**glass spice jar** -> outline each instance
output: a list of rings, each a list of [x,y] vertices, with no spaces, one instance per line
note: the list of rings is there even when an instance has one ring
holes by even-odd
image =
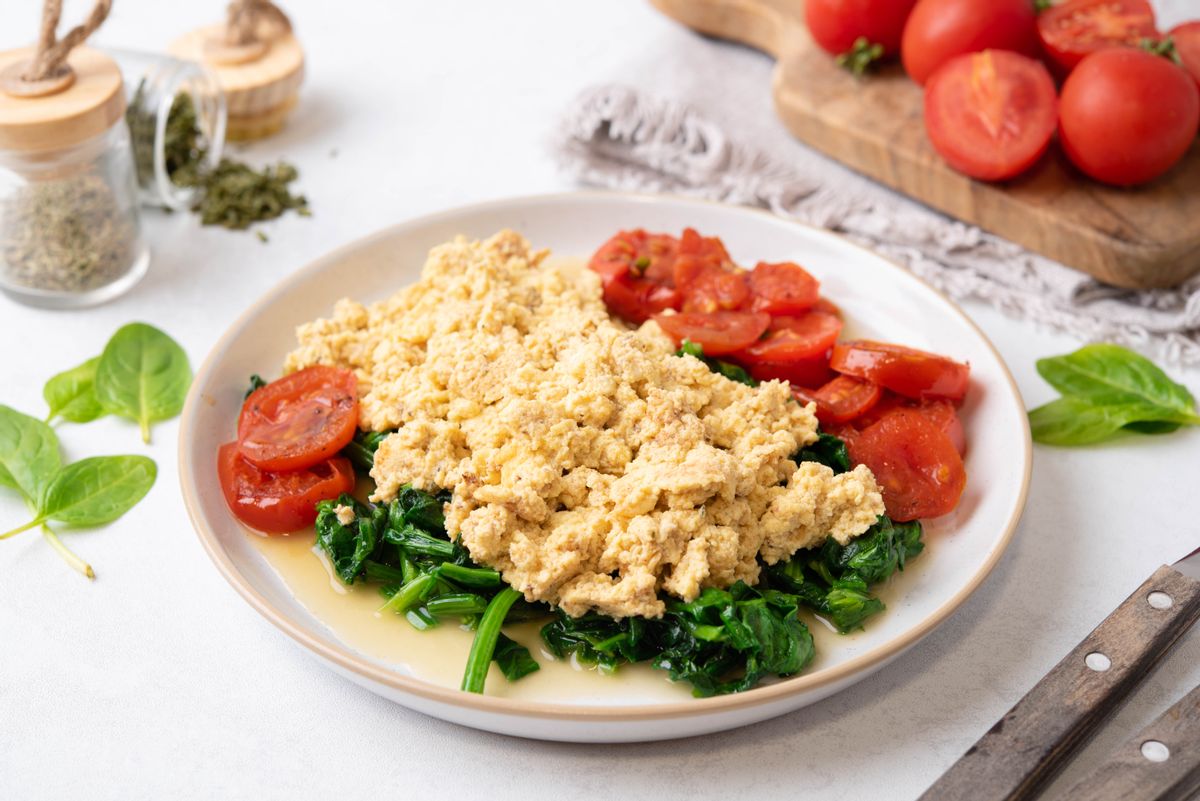
[[[149,266],[149,251],[141,233],[130,135],[123,115],[126,105],[121,75],[114,61],[97,51],[81,47],[71,52],[67,62],[74,73],[64,87],[42,95],[26,96],[0,86],[0,291],[23,303],[50,308],[75,308],[103,302],[124,293],[141,279]],[[31,57],[31,49],[0,53],[0,69],[10,69]]]
[[[104,49],[105,53],[114,59],[125,76],[128,102],[126,118],[131,133],[139,195],[142,203],[181,211],[190,208],[197,198],[199,176],[212,171],[219,164],[226,138],[227,113],[226,98],[215,75],[202,64],[159,54],[119,49]]]

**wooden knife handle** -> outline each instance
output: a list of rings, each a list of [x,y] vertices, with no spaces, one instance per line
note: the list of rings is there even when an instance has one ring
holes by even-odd
[[[1130,690],[1141,681],[1200,614],[1200,583],[1168,566],[1161,567],[1059,663],[921,797],[921,801],[1018,801],[1033,798],[1107,716],[1117,709]]]
[[[1186,801],[1200,786],[1200,687],[1197,687],[1156,720],[1119,748],[1102,766],[1078,782],[1064,797],[1068,799],[1088,799],[1092,801]]]

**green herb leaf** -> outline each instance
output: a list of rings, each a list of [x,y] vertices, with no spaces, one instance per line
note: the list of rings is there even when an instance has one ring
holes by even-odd
[[[60,470],[46,488],[39,504],[38,513],[39,522],[51,519],[78,526],[95,526],[110,522],[120,517],[140,501],[155,483],[157,465],[148,457],[137,455],[92,457],[70,464]]]
[[[248,388],[243,396],[243,400],[248,399],[250,395],[259,389],[266,386],[269,383],[258,374],[251,374]]]
[[[108,342],[97,366],[95,385],[97,397],[106,411],[138,422],[144,443],[150,441],[150,423],[175,417],[182,409],[192,376],[186,353],[174,340],[158,329],[144,323],[133,323],[120,328]]]
[[[795,455],[794,461],[798,462],[808,461],[820,463],[830,467],[836,475],[851,470],[851,462],[846,444],[841,438],[821,432],[817,441],[806,446]]]
[[[61,463],[58,437],[50,426],[44,422],[0,404],[0,484],[18,490],[32,506],[36,507],[45,489],[59,470]]]
[[[86,423],[103,416],[105,412],[95,393],[95,374],[101,357],[94,357],[73,368],[57,374],[48,380],[43,389],[43,396],[49,407],[48,422],[57,416],[74,423]]]
[[[1151,361],[1125,348],[1110,344],[1092,344],[1064,356],[1042,359],[1037,362],[1037,369],[1044,379],[1064,395],[1086,401],[1093,406],[1119,406],[1138,407],[1140,416],[1126,421],[1143,420],[1200,424],[1200,416],[1196,415],[1195,400],[1187,388],[1173,381]]]
[[[508,681],[515,681],[540,669],[539,665],[526,647],[518,643],[501,633],[498,638],[493,657]]]
[[[364,569],[365,563],[374,553],[386,520],[386,508],[380,507],[368,508],[349,495],[344,494],[335,500],[326,500],[318,503],[315,525],[318,545],[326,552],[336,573],[343,583],[351,585]],[[339,519],[337,509],[342,506],[353,509],[355,519],[345,526]]]
[[[679,356],[692,356],[699,359],[705,363],[711,371],[722,375],[731,380],[754,387],[758,385],[757,381],[743,368],[735,364],[704,356],[702,345],[685,339],[674,355]]]
[[[1077,397],[1062,397],[1029,411],[1032,438],[1039,443],[1063,446],[1076,446],[1096,443],[1109,439],[1125,428],[1138,431],[1134,426],[1142,426],[1148,423],[1155,426],[1178,425],[1172,422],[1154,421],[1158,408],[1136,403],[1107,405],[1098,405]],[[1160,427],[1157,433],[1163,433]]]

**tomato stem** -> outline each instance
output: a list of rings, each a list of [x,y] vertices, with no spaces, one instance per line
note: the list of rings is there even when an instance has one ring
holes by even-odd
[[[1168,37],[1158,40],[1148,37],[1143,37],[1139,43],[1139,47],[1149,53],[1166,58],[1174,63],[1178,66],[1183,67],[1183,63],[1172,38]]]
[[[69,566],[89,579],[95,580],[95,572],[89,564],[74,553],[61,541],[56,533],[43,523],[41,527],[43,536]]]
[[[863,76],[872,65],[884,56],[884,47],[880,44],[871,42],[865,37],[858,37],[850,50],[837,56],[835,60],[838,65],[848,70],[857,76]]]

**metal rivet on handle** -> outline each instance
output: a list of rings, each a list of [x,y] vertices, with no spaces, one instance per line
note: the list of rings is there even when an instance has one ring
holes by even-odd
[[[1108,670],[1111,666],[1111,660],[1105,654],[1098,652],[1091,652],[1085,658],[1085,663],[1087,667],[1097,672],[1103,672]]]
[[[1156,762],[1160,763],[1168,760],[1170,756],[1170,750],[1164,743],[1154,740],[1148,740],[1141,745],[1141,752],[1144,758],[1152,762]]]
[[[1166,593],[1160,591],[1150,592],[1147,598],[1149,605],[1155,609],[1164,610],[1170,608],[1173,604],[1173,599]]]

